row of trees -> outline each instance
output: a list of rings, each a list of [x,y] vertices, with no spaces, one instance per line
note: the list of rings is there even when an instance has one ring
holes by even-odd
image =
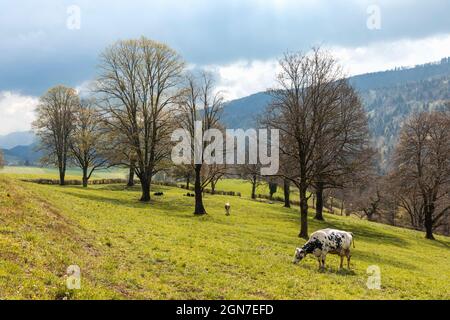
[[[82,168],[85,187],[94,170],[108,166],[121,166],[129,168],[129,185],[133,185],[135,176],[139,178],[142,191],[141,201],[150,202],[152,179],[158,172],[165,171],[186,179],[188,187],[192,180],[195,192],[195,214],[206,214],[202,196],[204,188],[210,184],[213,192],[217,181],[231,171],[252,183],[252,198],[256,198],[256,188],[264,181],[269,182],[274,193],[278,184],[283,185],[286,207],[290,206],[290,189],[293,184],[299,191],[300,213],[300,237],[308,238],[308,202],[314,194],[316,212],[315,219],[322,220],[327,190],[333,191],[335,198],[339,198],[341,207],[372,220],[382,210],[390,210],[394,220],[399,208],[411,215],[411,225],[425,227],[428,238],[433,239],[433,230],[448,218],[450,159],[449,134],[450,122],[447,112],[422,113],[413,117],[404,127],[389,176],[379,176],[375,169],[376,152],[371,147],[367,117],[358,95],[348,82],[338,62],[326,51],[316,48],[309,54],[287,53],[281,60],[277,87],[269,90],[272,100],[265,113],[259,117],[259,125],[268,129],[278,129],[280,134],[280,171],[273,177],[260,177],[261,164],[231,166],[207,160],[215,157],[213,145],[219,143],[213,135],[196,142],[196,135],[203,137],[206,131],[223,133],[225,129],[220,121],[224,98],[214,87],[214,82],[207,73],[193,74],[187,72],[182,58],[168,46],[145,38],[120,41],[105,50],[101,56],[99,71],[91,99],[80,99],[75,89],[59,86],[51,89],[41,97],[34,126],[46,152],[46,161],[56,164],[60,172],[60,180],[63,185],[67,165],[71,162]],[[191,137],[190,153],[196,161],[175,166],[170,160],[173,147],[172,134],[179,127]]]
[[[194,138],[196,120],[203,124],[202,131],[215,128],[223,130],[219,120],[223,100],[220,94],[216,93],[210,76],[206,74],[196,75],[187,75],[184,62],[178,54],[166,45],[144,38],[136,40],[120,41],[105,50],[101,57],[99,75],[96,81],[93,98],[81,100],[74,89],[61,86],[53,87],[41,97],[34,126],[46,155],[45,162],[57,165],[60,173],[60,184],[64,185],[66,169],[70,161],[80,167],[83,172],[83,184],[87,186],[89,178],[96,169],[108,166],[127,166],[130,171],[129,185],[133,185],[134,175],[138,177],[142,190],[141,201],[150,202],[152,179],[159,171],[171,169],[170,156],[172,148],[171,135],[175,128],[183,128]],[[203,189],[210,184],[214,185],[224,173],[225,166],[216,164],[206,164],[202,158],[200,163],[184,166],[184,171],[193,172],[196,198],[195,214],[206,214],[202,198]],[[203,143],[202,150],[207,149],[207,144]]]
[[[59,86],[51,89],[41,98],[37,111],[38,116],[34,126],[40,138],[49,161],[56,163],[60,172],[60,180],[63,185],[68,160],[72,159],[83,171],[83,182],[86,186],[90,176],[95,169],[107,165],[122,165],[130,168],[130,177],[137,176],[140,180],[142,191],[141,201],[149,201],[152,179],[157,172],[171,168],[169,157],[172,145],[170,138],[174,129],[181,126],[195,141],[196,123],[201,122],[201,134],[212,129],[224,131],[220,121],[223,99],[214,89],[212,78],[205,74],[198,76],[186,75],[184,63],[179,55],[167,46],[145,38],[135,40],[120,41],[110,47],[101,55],[100,70],[95,89],[95,99],[81,101],[74,89]],[[327,53],[319,49],[314,49],[312,54],[286,54],[280,62],[282,71],[278,76],[279,87],[269,91],[273,98],[273,102],[259,122],[266,127],[279,130],[281,134],[281,169],[278,175],[285,187],[286,206],[289,206],[289,186],[292,182],[300,191],[301,223],[300,237],[307,237],[308,192],[315,189],[317,206],[316,218],[323,220],[323,191],[328,188],[342,187],[347,183],[361,177],[370,163],[373,152],[369,149],[367,119],[357,95],[347,81],[337,61]],[[226,165],[206,162],[203,155],[211,149],[207,140],[200,143],[201,159],[194,164],[178,168],[189,177],[193,176],[196,197],[195,214],[206,214],[202,199],[203,190],[209,183],[213,186],[226,172]],[[257,174],[261,165],[248,165],[241,169],[242,176],[252,181],[253,188],[252,197],[260,180]]]
[[[95,170],[106,165],[106,146],[102,130],[102,124],[100,120],[100,112],[96,109],[93,101],[89,100],[81,100],[74,89],[63,86],[57,86],[47,91],[40,99],[40,102],[36,110],[37,118],[33,125],[41,142],[40,146],[41,150],[45,152],[45,156],[42,161],[48,164],[54,164],[59,168],[60,184],[64,186],[66,171],[69,163],[78,166],[83,171],[83,184],[86,188],[89,179]]]
[[[450,213],[450,111],[446,110],[427,111],[414,113],[403,125],[388,172],[384,175],[372,174],[367,182],[362,184],[354,183],[340,193],[340,197],[346,203],[346,212],[358,214],[361,218],[382,221],[394,225],[409,226],[417,230],[424,230],[428,239],[434,239],[434,232],[438,229],[448,233]]]
[[[411,225],[417,229],[425,229],[427,239],[434,239],[433,233],[435,229],[449,223],[448,221],[450,210],[450,114],[449,110],[425,112],[415,114],[404,124],[394,157],[394,167],[391,171],[389,178],[398,206],[409,216]]]

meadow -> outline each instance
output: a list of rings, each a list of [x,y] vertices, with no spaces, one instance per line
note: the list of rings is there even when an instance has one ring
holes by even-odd
[[[437,236],[437,241],[425,241],[423,233],[370,222],[352,217],[344,217],[325,214],[326,222],[318,222],[312,219],[313,213],[311,208],[309,224],[310,232],[327,227],[343,229],[354,233],[356,247],[353,251],[351,270],[338,270],[339,260],[336,256],[328,256],[328,268],[320,273],[316,260],[310,257],[297,266],[292,264],[294,250],[306,241],[297,237],[299,225],[298,208],[284,209],[281,203],[251,200],[245,192],[241,198],[213,195],[205,195],[205,204],[208,215],[200,217],[193,216],[193,198],[185,197],[182,188],[155,187],[153,191],[163,191],[165,196],[154,197],[149,204],[139,203],[139,187],[130,188],[120,185],[97,185],[84,189],[78,186],[51,186],[22,182],[18,178],[31,177],[25,173],[8,173],[0,175],[0,299],[288,299],[448,299],[450,295],[450,238]],[[66,289],[66,268],[75,264],[81,268],[81,290]],[[381,272],[381,290],[370,290],[367,286],[369,266],[377,266]],[[217,189],[235,188],[247,189],[245,183],[235,180],[224,180]],[[224,202],[231,202],[231,216],[225,216]],[[53,176],[47,172],[45,177]]]

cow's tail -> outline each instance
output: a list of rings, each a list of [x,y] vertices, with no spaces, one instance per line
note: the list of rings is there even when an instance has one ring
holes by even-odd
[[[352,237],[353,248],[355,248],[355,244],[354,237],[353,233],[350,233]]]

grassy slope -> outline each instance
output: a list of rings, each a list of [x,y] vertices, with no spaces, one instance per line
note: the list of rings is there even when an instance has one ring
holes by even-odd
[[[66,295],[72,298],[184,298],[265,299],[335,299],[340,298],[383,299],[448,298],[450,278],[450,239],[441,237],[435,242],[425,241],[422,233],[327,214],[325,223],[310,222],[311,231],[326,227],[334,227],[353,231],[356,236],[352,271],[337,272],[338,258],[333,256],[328,257],[329,269],[322,273],[317,271],[317,263],[313,258],[306,259],[299,267],[291,264],[294,248],[305,242],[296,237],[298,230],[298,210],[281,208],[280,203],[272,205],[234,197],[209,196],[204,200],[210,215],[196,218],[192,214],[193,198],[183,197],[181,189],[162,188],[166,196],[153,199],[152,205],[137,202],[138,189],[124,191],[122,186],[97,186],[84,190],[79,187],[42,186],[15,181],[0,175],[0,298],[60,298]],[[72,264],[80,264],[82,275],[82,289],[71,293],[64,289],[64,275],[66,267]],[[381,267],[382,291],[373,291],[366,288],[367,275],[366,270],[371,264]],[[232,203],[232,216],[224,216],[223,204],[228,201]]]

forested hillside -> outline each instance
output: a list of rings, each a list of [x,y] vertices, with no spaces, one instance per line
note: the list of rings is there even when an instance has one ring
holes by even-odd
[[[380,150],[381,161],[380,168],[386,169],[388,159],[393,149],[403,122],[413,111],[441,109],[450,99],[450,89],[449,85],[450,75],[450,59],[446,58],[437,63],[431,63],[410,68],[398,68],[394,70],[361,75],[350,78],[350,82],[359,92],[369,116],[369,123],[374,141]],[[262,113],[270,102],[272,97],[263,92],[229,102],[226,106],[224,112],[224,121],[230,128],[247,128],[256,126],[257,116]]]

